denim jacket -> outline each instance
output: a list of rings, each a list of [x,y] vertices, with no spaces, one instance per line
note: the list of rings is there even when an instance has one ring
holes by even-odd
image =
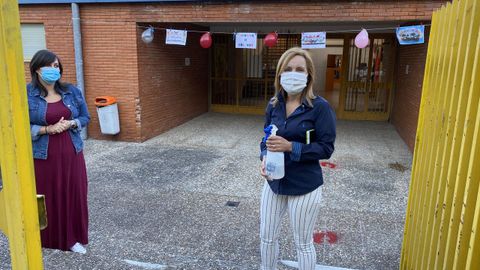
[[[31,136],[32,140],[33,156],[36,159],[47,159],[49,137],[47,134],[39,135],[42,126],[47,126],[46,117],[47,102],[41,94],[40,89],[34,87],[28,83],[27,88]],[[79,89],[68,83],[65,90],[60,92],[62,100],[66,107],[70,109],[71,113],[71,120],[76,121],[76,128],[70,129],[68,130],[77,154],[83,150],[83,141],[80,135],[80,131],[90,122],[90,116],[85,101]]]
[[[336,117],[334,112],[326,100],[320,96],[312,100],[313,106],[312,108],[305,100],[287,119],[286,114],[286,105],[283,96],[278,94],[278,102],[274,108],[270,102],[266,109],[265,127],[271,124],[275,124],[278,128],[277,135],[284,138],[292,143],[292,152],[284,154],[285,166],[285,176],[281,179],[268,182],[273,192],[277,194],[286,195],[301,195],[306,194],[314,190],[323,184],[323,179],[322,170],[319,163],[320,159],[329,159],[334,151],[334,144],[336,136]],[[263,140],[260,144],[261,156],[261,160],[266,154],[266,145]],[[313,129],[314,131],[311,140],[307,143],[306,137],[306,132]]]

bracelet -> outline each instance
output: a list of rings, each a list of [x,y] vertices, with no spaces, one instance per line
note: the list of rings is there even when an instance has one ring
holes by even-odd
[[[48,126],[45,126],[45,134],[49,135],[48,128]]]

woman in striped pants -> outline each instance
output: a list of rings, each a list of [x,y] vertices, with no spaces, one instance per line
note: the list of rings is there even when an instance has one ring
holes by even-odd
[[[260,227],[261,247],[261,270],[276,270],[279,249],[278,242],[281,220],[284,214],[288,211],[295,242],[300,270],[315,270],[316,254],[313,242],[313,232],[322,194],[323,175],[319,163],[319,159],[329,159],[333,152],[336,132],[335,114],[326,100],[313,94],[314,74],[315,74],[313,62],[308,52],[299,48],[290,48],[280,58],[277,66],[275,82],[275,95],[270,101],[266,110],[265,128],[273,124],[279,128],[275,136],[266,136],[260,145],[262,154],[261,175],[267,179],[263,189],[261,203],[261,223]],[[267,150],[273,152],[284,152],[285,170],[285,175],[282,179],[274,180],[268,179],[265,170],[265,156]]]

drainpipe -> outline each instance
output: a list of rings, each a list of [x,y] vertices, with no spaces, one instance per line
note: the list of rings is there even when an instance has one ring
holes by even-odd
[[[77,86],[80,90],[84,98],[85,98],[84,84],[83,63],[82,46],[81,37],[80,16],[79,7],[77,3],[71,3],[72,13],[72,22],[73,26],[74,44],[75,58],[76,74]],[[87,139],[87,129],[88,128],[84,127],[81,132],[82,139]]]

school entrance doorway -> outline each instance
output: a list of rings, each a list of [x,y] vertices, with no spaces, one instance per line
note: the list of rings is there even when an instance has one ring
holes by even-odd
[[[370,35],[370,41],[368,47],[361,49],[357,48],[354,44],[354,36],[346,37],[344,46],[341,82],[340,101],[337,113],[338,118],[342,119],[361,120],[370,120],[385,121],[389,119],[391,108],[393,93],[393,79],[395,63],[396,42],[394,35]]]
[[[263,39],[257,39],[257,49],[235,49],[235,43],[231,35],[214,35],[211,76],[211,110],[218,112],[240,113],[251,114],[263,114],[267,103],[274,93],[274,83],[277,61],[285,50],[291,47],[298,46],[300,40],[297,35],[291,35],[279,36],[277,45],[270,48],[263,46]]]
[[[388,119],[391,109],[395,52],[395,42],[393,34],[379,34],[371,35],[369,46],[363,49],[358,49],[354,44],[354,35],[335,35],[329,34],[327,41],[327,48],[310,50],[316,69],[316,82],[314,86],[315,93],[327,99],[336,112],[339,119],[374,120],[384,121]],[[263,45],[263,36],[259,36],[257,43],[257,49],[235,49],[235,44],[231,35],[216,34],[213,40],[211,66],[211,111],[218,112],[249,114],[263,114],[267,103],[274,93],[274,82],[277,62],[283,52],[289,48],[301,45],[301,36],[296,34],[286,35],[279,35],[278,42],[276,46],[270,48]]]

